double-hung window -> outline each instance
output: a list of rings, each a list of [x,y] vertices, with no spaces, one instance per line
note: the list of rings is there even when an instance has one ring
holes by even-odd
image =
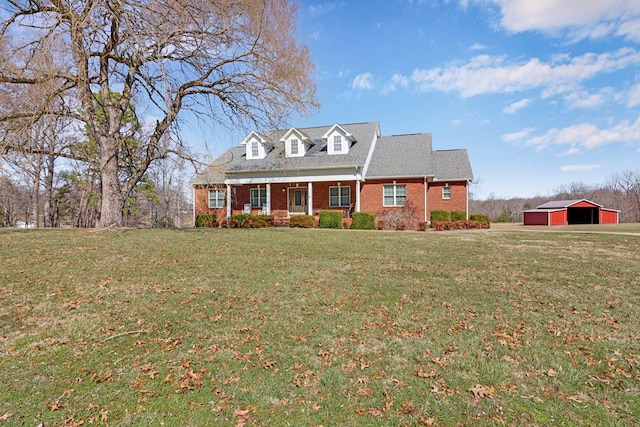
[[[329,188],[329,203],[330,207],[350,207],[350,186],[336,186]]]
[[[259,143],[256,141],[252,141],[251,144],[251,154],[253,158],[255,158],[259,157]]]
[[[299,140],[297,139],[291,139],[290,144],[290,151],[291,155],[298,155],[299,153]]]
[[[260,208],[266,205],[267,193],[266,188],[254,188],[250,190],[250,199],[251,207],[258,207]]]
[[[224,207],[225,200],[224,193],[222,190],[209,190],[208,195],[208,207],[211,208],[220,208]]]
[[[340,135],[336,135],[334,136],[333,145],[333,151],[338,153],[341,152],[342,152],[342,136]]]
[[[406,185],[400,185],[395,184],[391,185],[387,185],[383,186],[383,206],[404,206],[406,203]]]
[[[447,186],[444,186],[442,190],[442,198],[445,199],[451,199],[451,187]]]

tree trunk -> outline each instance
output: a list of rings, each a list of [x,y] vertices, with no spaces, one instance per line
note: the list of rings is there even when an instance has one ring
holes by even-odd
[[[49,154],[47,157],[45,183],[45,193],[44,214],[44,227],[54,227],[55,221],[54,219],[55,215],[55,209],[53,197],[54,190],[53,183],[54,185],[55,162],[55,155]]]
[[[117,154],[117,141],[114,136],[103,138],[100,142],[100,150],[101,154],[100,163],[101,191],[101,208],[100,219],[98,223],[98,227],[102,228],[114,225],[120,227],[123,223],[123,214],[124,200],[118,175]]]

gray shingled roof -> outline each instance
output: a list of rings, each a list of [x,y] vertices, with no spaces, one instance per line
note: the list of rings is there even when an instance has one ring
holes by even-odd
[[[339,125],[347,132],[353,135],[356,140],[347,154],[327,155],[326,141],[322,140],[322,136],[334,126],[327,126],[297,129],[314,141],[304,157],[287,158],[284,154],[284,144],[278,140],[289,130],[274,131],[262,135],[273,148],[264,159],[247,159],[245,146],[241,145],[230,148],[209,167],[191,180],[191,185],[224,183],[225,175],[241,175],[245,173],[280,171],[311,170],[315,169],[361,167],[365,165],[370,148],[379,131],[379,125],[375,122]],[[466,149],[432,151],[431,133],[400,135],[377,137],[376,145],[365,178],[393,178],[433,176],[435,180],[472,180],[473,176]]]
[[[352,146],[347,154],[333,155],[327,155],[327,142],[321,137],[334,126],[328,126],[305,128],[296,128],[314,142],[303,157],[286,157],[284,144],[279,141],[289,130],[280,130],[261,134],[272,148],[264,159],[246,159],[245,146],[236,146],[229,149],[209,168],[191,180],[191,184],[222,183],[225,177],[220,173],[237,174],[251,172],[293,170],[308,170],[328,168],[362,167],[365,163],[371,145],[380,130],[377,122],[360,123],[340,125],[345,131],[353,135],[356,141]]]
[[[466,149],[455,149],[453,150],[439,150],[433,151],[432,157],[433,171],[434,179],[439,181],[454,180],[473,180],[473,174],[469,160],[468,154]]]
[[[431,134],[424,133],[420,134],[398,135],[380,137],[377,142],[374,151],[369,167],[366,172],[366,178],[415,177],[423,177],[428,175],[432,175],[432,147]]]

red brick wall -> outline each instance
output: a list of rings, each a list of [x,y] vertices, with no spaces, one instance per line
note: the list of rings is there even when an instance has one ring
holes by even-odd
[[[377,217],[381,217],[386,213],[396,210],[403,209],[403,207],[383,207],[383,187],[386,185],[392,185],[394,180],[376,181],[369,180],[360,184],[361,188],[360,211],[375,213]],[[396,180],[396,184],[401,185],[406,185],[407,205],[416,210],[414,215],[417,222],[424,221],[424,179],[413,179],[411,180]]]
[[[427,198],[427,221],[432,210],[459,210],[466,211],[466,182],[450,182],[451,199],[442,199],[442,189],[445,183],[428,183]],[[393,184],[393,180],[375,181],[361,182],[360,211],[365,212],[372,212],[379,216],[394,210],[402,209],[398,207],[383,207],[383,186]],[[424,179],[419,179],[396,180],[396,184],[404,184],[407,188],[407,205],[415,210],[416,221],[424,221]],[[294,185],[286,184],[271,184],[271,213],[281,212],[285,215],[288,211],[288,189]],[[329,187],[336,186],[337,182],[313,183],[313,212],[324,209],[336,209],[329,207]],[[226,208],[218,209],[208,209],[208,188],[197,188],[195,192],[195,209],[196,215],[203,213],[215,213],[220,220],[226,216]],[[259,187],[256,185],[245,185],[232,188],[232,210],[234,214],[241,213],[245,204],[250,203],[250,189]],[[350,186],[351,204],[355,206],[356,195],[354,182],[341,182],[341,186]],[[266,188],[263,183],[260,188]],[[307,187],[301,183],[300,187]],[[221,188],[226,191],[225,187]]]
[[[226,208],[208,208],[208,192],[210,188],[208,187],[206,188],[196,188],[194,197],[194,201],[195,213],[196,217],[201,214],[215,214],[218,220],[224,219],[226,216]],[[217,187],[220,189],[226,193],[226,187]]]
[[[451,195],[450,199],[443,199],[442,194],[445,183],[429,183],[428,198],[428,203],[429,217],[432,210],[441,210],[452,211],[456,210],[465,211],[467,210],[467,193],[466,189],[467,185],[466,181],[460,182],[450,182],[448,183],[451,190]]]

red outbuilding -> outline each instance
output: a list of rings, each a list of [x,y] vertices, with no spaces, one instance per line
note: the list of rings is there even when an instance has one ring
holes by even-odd
[[[585,199],[580,199],[576,200],[564,200],[548,202],[539,206],[535,209],[523,211],[524,225],[545,225],[549,226],[558,225],[591,224],[617,224],[619,221],[619,215],[620,211],[606,208],[598,204]]]

